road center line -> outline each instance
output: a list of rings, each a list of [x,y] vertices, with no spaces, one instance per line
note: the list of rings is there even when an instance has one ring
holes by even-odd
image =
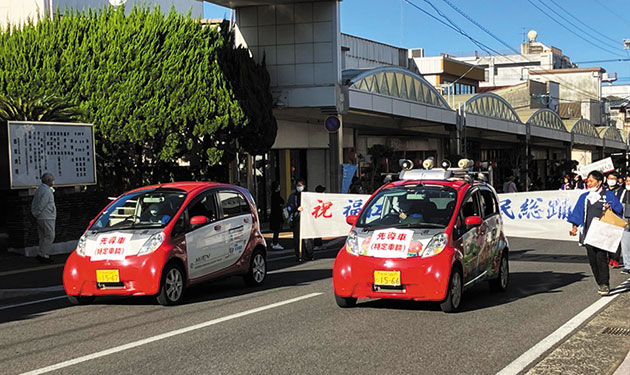
[[[601,298],[574,317],[559,328],[523,354],[497,373],[497,375],[509,375],[518,374],[557,343],[570,334],[593,315],[602,309],[621,294],[618,293],[611,296]],[[622,289],[628,287],[629,279],[614,289]]]
[[[23,373],[22,375],[30,375],[41,374],[53,371],[91,360],[127,350],[161,340],[193,331],[224,322],[278,307],[321,295],[324,293],[317,292],[290,299],[241,312],[212,320],[184,328],[175,330],[151,337],[133,342],[127,344],[62,362],[53,365]]]

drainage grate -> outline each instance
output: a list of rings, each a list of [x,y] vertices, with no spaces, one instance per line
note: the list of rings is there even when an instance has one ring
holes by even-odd
[[[601,333],[604,334],[619,336],[630,336],[630,328],[607,327],[606,327]]]

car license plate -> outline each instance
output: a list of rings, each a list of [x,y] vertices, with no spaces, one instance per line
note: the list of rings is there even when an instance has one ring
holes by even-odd
[[[120,282],[119,276],[119,272],[116,268],[115,270],[96,270],[96,274],[97,282],[102,283],[116,283]]]
[[[374,271],[374,285],[401,286],[400,275],[400,271]]]

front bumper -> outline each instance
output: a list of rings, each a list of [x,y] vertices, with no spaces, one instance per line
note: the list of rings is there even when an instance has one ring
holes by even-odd
[[[442,301],[446,296],[454,255],[453,249],[447,248],[436,256],[425,258],[377,258],[365,256],[356,256],[349,253],[343,247],[337,256],[333,269],[333,283],[335,294],[342,297],[407,299],[411,300]],[[376,270],[389,271],[400,271],[400,281],[402,285],[396,288],[384,289],[374,285],[374,274]]]
[[[63,282],[65,290],[68,295],[94,296],[117,295],[156,295],[159,291],[162,270],[167,260],[165,255],[159,251],[141,256],[132,256],[122,260],[110,260],[92,261],[87,257],[82,257],[73,252],[66,262],[63,275]],[[96,276],[96,270],[114,270],[118,270],[120,283],[97,283]]]

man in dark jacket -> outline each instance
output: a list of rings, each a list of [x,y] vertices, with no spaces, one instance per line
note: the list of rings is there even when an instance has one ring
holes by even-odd
[[[293,232],[294,247],[296,259],[299,263],[306,259],[313,259],[313,240],[302,240],[302,250],[300,253],[300,215],[302,211],[301,202],[301,194],[305,189],[305,181],[302,179],[298,179],[296,183],[296,190],[290,194],[288,198],[287,207],[290,216],[289,220],[291,224]]]
[[[611,191],[604,189],[602,185],[604,178],[603,174],[598,171],[591,171],[587,178],[587,191],[580,196],[568,219],[573,225],[569,233],[572,237],[578,234],[578,227],[581,227],[579,239],[579,243],[587,248],[587,253],[592,272],[599,287],[598,292],[602,296],[610,294],[608,259],[608,252],[602,249],[584,243],[587,233],[594,218],[599,218],[605,209],[610,207],[618,216],[622,211],[622,206],[616,196]]]

